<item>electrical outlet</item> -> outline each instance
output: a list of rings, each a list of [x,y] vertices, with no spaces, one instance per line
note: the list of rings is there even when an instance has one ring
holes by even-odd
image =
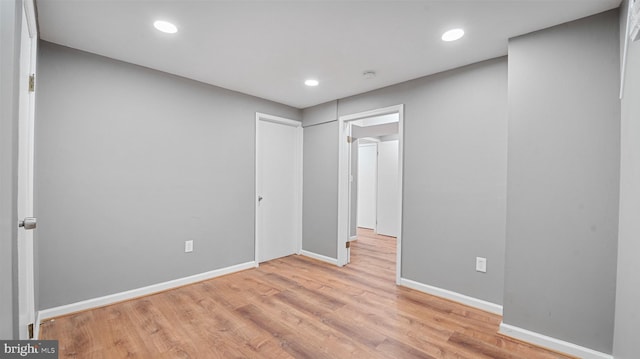
[[[476,257],[476,271],[486,273],[487,269],[487,259],[482,257]]]
[[[193,240],[189,240],[185,241],[185,253],[192,252],[193,252]]]

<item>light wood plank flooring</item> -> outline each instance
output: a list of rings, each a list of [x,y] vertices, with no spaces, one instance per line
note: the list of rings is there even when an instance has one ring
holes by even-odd
[[[360,230],[358,240],[352,243],[352,263],[343,269],[302,256],[295,255],[263,263],[260,267],[129,301],[44,321],[41,326],[41,339],[59,339],[60,358],[333,358],[523,358],[544,359],[569,357],[496,335],[501,317],[446,300],[395,285],[395,238],[378,236],[367,230]]]

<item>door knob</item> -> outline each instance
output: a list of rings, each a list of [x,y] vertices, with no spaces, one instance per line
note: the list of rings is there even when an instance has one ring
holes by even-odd
[[[36,228],[37,224],[37,219],[33,217],[27,217],[25,218],[19,222],[19,227],[24,227],[25,230],[31,230]]]

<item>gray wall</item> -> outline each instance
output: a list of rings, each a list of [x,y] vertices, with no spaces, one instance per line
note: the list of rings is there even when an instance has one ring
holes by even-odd
[[[303,111],[304,136],[303,163],[303,240],[302,249],[331,258],[337,258],[337,217],[338,199],[337,195],[338,187],[338,125],[335,111],[336,101],[308,108]]]
[[[495,59],[299,111],[292,108],[52,44],[41,43],[37,124],[36,176],[39,254],[40,309],[121,291],[253,260],[254,113],[258,111],[304,121],[304,182],[303,249],[336,259],[337,213],[337,116],[404,103],[405,107],[404,167],[403,277],[500,304],[504,294],[505,322],[605,352],[612,351],[617,209],[617,149],[616,84],[615,12],[610,13],[517,38],[510,43],[509,92],[511,117],[509,151],[509,212],[506,207],[507,179],[507,58]],[[638,357],[638,269],[632,254],[639,251],[637,217],[640,207],[637,171],[639,150],[632,118],[637,118],[638,75],[630,65],[622,111],[623,124],[620,220],[620,250],[615,347],[616,358]],[[16,70],[6,64],[7,10],[14,5],[4,0],[1,4],[2,28],[1,164],[16,165],[9,134],[15,124],[7,118],[6,74]],[[4,233],[15,234],[15,212],[3,199],[10,194],[5,170],[0,180],[2,281],[13,278],[4,267],[16,255]],[[16,295],[0,289],[0,338],[14,329],[7,324]],[[488,257],[488,273],[474,272],[474,256]],[[183,254],[183,241],[195,239],[195,253]],[[505,218],[509,218],[507,253],[505,249]],[[638,62],[637,42],[628,59]],[[11,214],[11,229],[5,224]]]
[[[302,122],[304,127],[320,124],[333,121],[337,121],[337,110],[338,100],[328,102],[304,109],[303,112],[303,118]]]
[[[602,352],[611,353],[614,311],[617,241],[620,133],[620,108],[618,98],[619,61],[618,12],[615,10],[509,40],[509,114],[507,234],[504,318],[505,323],[563,340]]]
[[[39,260],[39,309],[48,308],[213,270],[254,260],[254,185],[255,111],[300,120],[301,111],[286,106],[110,59],[43,42],[40,49],[36,129],[36,214],[39,219],[37,236]],[[184,240],[194,239],[194,253],[184,253]]]
[[[343,115],[400,104],[404,104],[404,175],[402,242],[402,277],[498,304],[502,304],[505,225],[507,92],[507,58],[499,58],[345,99],[339,101],[339,114]],[[475,272],[475,256],[487,257],[488,261],[488,273]]]
[[[636,42],[629,45],[625,81],[625,91],[621,109],[621,145],[620,212],[618,246],[618,255],[615,330],[613,353],[616,359],[634,359],[640,357],[640,342],[637,337],[640,332],[640,277],[640,262],[636,256],[640,251],[640,169],[640,100],[640,46],[640,42]],[[621,39],[624,39],[624,32],[626,28],[626,16],[627,2],[624,2],[621,14],[623,21],[621,25]]]
[[[0,339],[18,339],[17,270],[17,227],[17,190],[18,122],[18,90],[20,43],[22,20],[22,1],[0,1],[0,58],[0,209]]]
[[[502,303],[506,188],[506,149],[507,73],[506,58],[500,58],[449,72],[412,81],[339,101],[338,112],[343,115],[405,103],[405,162],[403,248],[403,277],[496,303]],[[303,121],[305,125],[304,164],[304,214],[303,249],[336,258],[337,213],[337,127],[334,102],[303,110]],[[485,275],[474,271],[475,256],[487,257],[489,270]],[[460,106],[458,98],[466,98],[465,106]],[[306,125],[325,123],[317,126]]]

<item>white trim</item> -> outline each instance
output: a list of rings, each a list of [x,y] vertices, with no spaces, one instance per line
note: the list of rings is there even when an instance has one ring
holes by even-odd
[[[259,123],[261,114],[256,113],[255,122],[255,137],[254,160],[254,184],[255,188],[254,197],[254,261],[257,268],[259,265],[259,233],[261,232],[261,228],[259,218],[259,200],[260,192],[258,176],[259,170],[259,158],[260,138]]]
[[[626,67],[626,63],[629,44],[629,35],[631,15],[633,5],[636,0],[628,0],[627,14],[626,21],[626,25],[624,34],[625,42],[624,40],[623,51],[621,68],[620,77],[620,86],[619,99],[622,100],[624,96],[625,81]]]
[[[303,227],[303,162],[304,134],[302,124],[301,122],[300,125],[297,129],[297,139],[298,143],[297,145],[298,149],[296,161],[298,168],[296,179],[297,195],[297,199],[296,204],[297,208],[295,221],[297,225],[296,231],[297,241],[297,254],[301,254],[302,249]]]
[[[194,275],[164,282],[155,284],[148,286],[113,294],[56,307],[46,309],[39,311],[37,315],[38,321],[38,327],[41,320],[48,318],[56,317],[80,311],[101,307],[119,302],[136,298],[179,287],[237,272],[253,268],[256,266],[254,261],[236,265]]]
[[[260,147],[259,138],[259,122],[263,121],[290,126],[296,128],[296,145],[297,149],[296,158],[295,180],[296,204],[296,215],[294,219],[295,224],[296,244],[296,254],[301,254],[302,248],[302,226],[303,190],[302,186],[303,182],[303,131],[302,122],[267,114],[256,112],[255,121],[255,161],[254,165],[255,187],[254,234],[254,256],[255,266],[259,267],[259,232],[260,234],[258,198],[259,194],[258,169],[259,164],[258,161],[259,156],[258,151]]]
[[[347,222],[347,234],[348,238],[346,239],[345,244],[350,241],[351,227],[353,208],[352,210],[353,174],[353,163],[352,159],[353,155],[353,148],[354,144],[352,140],[348,145],[348,149],[347,154],[348,158],[347,162],[348,174],[347,197],[348,195]],[[347,128],[347,136],[351,137],[353,133],[352,132],[352,123],[348,123]],[[347,249],[346,264],[351,263],[350,249]],[[357,142],[355,145],[357,146]]]
[[[311,252],[305,250],[301,250],[301,255],[315,259],[325,262],[330,264],[337,265],[337,259],[322,255]]]
[[[36,312],[34,323],[33,339],[36,340],[40,339],[39,338],[40,325],[41,321],[40,319],[41,317],[40,312]]]
[[[348,260],[348,251],[346,248],[346,243],[349,237],[349,213],[348,215],[349,205],[348,191],[349,185],[349,158],[347,158],[349,146],[345,139],[349,126],[344,125],[352,121],[370,117],[380,116],[389,114],[398,113],[399,119],[399,183],[400,199],[399,203],[400,229],[397,238],[396,284],[400,284],[401,268],[401,243],[402,225],[403,161],[403,146],[404,141],[403,137],[403,123],[404,119],[403,112],[404,105],[401,104],[363,112],[340,116],[338,120],[339,162],[338,175],[338,210],[337,263],[338,266],[344,266]]]
[[[397,222],[399,226],[398,233],[396,239],[396,284],[399,284],[401,280],[401,264],[402,252],[401,248],[403,223],[403,173],[404,155],[403,151],[404,145],[404,106],[400,104],[398,111],[399,122],[398,125],[398,154],[399,158],[398,165],[398,187],[400,200],[398,206],[399,206],[398,213],[399,218]]]
[[[541,334],[524,329],[501,322],[499,330],[500,334],[520,340],[563,353],[579,357],[585,359],[613,359],[613,356],[571,343]]]
[[[30,38],[37,40],[38,38],[37,27],[36,22],[37,24],[36,18],[34,0],[25,0],[23,5],[25,12],[27,22],[27,26]]]
[[[35,92],[27,92],[27,80],[29,76],[36,74],[37,52],[37,34],[35,24],[35,12],[32,0],[25,0],[21,10],[22,26],[19,31],[21,36],[19,67],[20,79],[18,87],[20,88],[19,104],[18,173],[17,208],[18,218],[32,217],[34,213],[33,207],[34,177],[34,134]],[[18,230],[18,309],[17,307],[19,328],[17,336],[20,340],[29,338],[28,324],[35,323],[36,318],[35,303],[34,250],[34,240],[32,231]]]
[[[400,278],[399,285],[400,285],[426,293],[432,295],[447,299],[466,305],[495,314],[502,315],[503,313],[503,307],[497,304],[472,297],[448,290],[428,285],[404,278]]]
[[[346,247],[346,243],[349,232],[348,224],[350,215],[348,212],[349,203],[348,190],[349,185],[348,180],[349,171],[348,167],[349,163],[348,154],[348,144],[346,140],[347,132],[349,129],[343,117],[339,117],[338,126],[338,150],[339,154],[338,171],[338,206],[337,217],[338,230],[337,237],[337,265],[342,266],[346,265],[348,260],[348,253]]]
[[[340,116],[339,120],[344,122],[348,122],[360,119],[385,115],[396,113],[400,112],[403,108],[403,104],[398,104],[400,105],[396,105],[378,109],[361,112],[347,115]]]
[[[301,122],[277,116],[262,113],[256,112],[256,121],[262,120],[278,124],[282,124],[298,128],[298,127],[302,127],[302,123]]]
[[[355,236],[350,236],[349,241],[352,241],[357,240],[357,235],[353,235]]]

